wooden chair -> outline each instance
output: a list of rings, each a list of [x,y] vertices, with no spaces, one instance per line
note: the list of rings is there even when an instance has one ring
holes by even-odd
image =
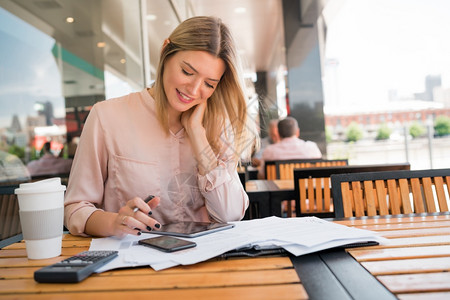
[[[18,241],[22,239],[21,230],[20,220],[19,215],[19,208],[17,198],[13,191],[20,186],[18,185],[5,185],[0,187],[0,249],[10,244]]]
[[[410,170],[410,163],[401,163],[399,164],[358,165],[334,167],[311,168],[297,169],[294,170],[294,182],[296,199],[295,200],[295,206],[296,216],[307,216],[312,215],[325,218],[334,216],[333,198],[331,196],[331,182],[330,177],[334,174],[354,173],[380,171]]]
[[[331,175],[333,197],[335,207],[336,217],[352,217],[417,213],[449,211],[450,177],[450,169],[434,169],[430,170],[402,171],[377,172]]]
[[[297,159],[295,160],[285,160],[265,161],[265,178],[269,180],[284,179],[293,179],[293,170],[297,168],[328,167],[335,166],[343,166],[348,165],[348,159],[336,160],[312,159]]]

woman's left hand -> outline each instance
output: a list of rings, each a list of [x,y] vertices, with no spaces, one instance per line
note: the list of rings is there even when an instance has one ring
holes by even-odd
[[[198,163],[199,174],[204,175],[217,166],[218,162],[214,152],[213,151],[206,136],[206,131],[203,125],[203,119],[207,105],[206,100],[182,114],[181,119],[182,126],[184,127],[188,137],[190,139],[193,150]]]
[[[207,101],[205,101],[193,107],[187,111],[183,112],[181,119],[182,126],[184,127],[188,134],[189,134],[198,128],[203,129],[203,119],[204,115],[207,105]]]

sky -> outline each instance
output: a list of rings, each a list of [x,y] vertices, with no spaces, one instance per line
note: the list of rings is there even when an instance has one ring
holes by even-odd
[[[65,113],[60,72],[51,51],[55,44],[55,40],[32,26],[24,22],[4,9],[0,7],[0,109],[0,128],[11,126],[12,115],[17,115],[24,127],[26,116],[37,116],[34,106],[35,102],[40,102],[44,103],[48,101],[52,103],[55,117],[63,117]]]
[[[345,0],[343,5],[336,11],[328,22],[325,55],[326,59],[338,59],[336,74],[338,96],[341,103],[354,104],[388,102],[388,90],[397,90],[399,97],[425,91],[425,76],[432,74],[441,74],[443,87],[450,88],[450,1],[446,0]]]

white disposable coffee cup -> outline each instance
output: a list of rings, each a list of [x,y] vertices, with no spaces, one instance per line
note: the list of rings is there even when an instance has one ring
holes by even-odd
[[[43,259],[55,257],[61,255],[63,229],[64,207],[64,192],[66,188],[61,182],[61,178],[52,178],[29,183],[24,183],[20,184],[19,188],[15,189],[18,199],[21,227],[26,246],[27,255],[29,259]]]

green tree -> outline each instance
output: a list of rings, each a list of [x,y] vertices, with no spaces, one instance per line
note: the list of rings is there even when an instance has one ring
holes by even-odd
[[[391,135],[392,131],[387,125],[386,123],[383,123],[378,130],[376,138],[376,140],[385,140],[389,139],[390,135]]]
[[[409,130],[409,134],[414,138],[420,137],[421,136],[425,134],[426,130],[426,128],[421,124],[417,122],[415,122],[410,126]]]
[[[434,129],[436,134],[439,136],[442,136],[450,134],[450,118],[442,115],[443,116],[438,116],[435,121]]]
[[[325,128],[325,132],[326,142],[329,143],[332,141],[332,131],[328,126]]]
[[[351,142],[355,142],[359,140],[363,137],[363,132],[358,123],[354,122],[351,122],[348,127],[346,133],[347,141]]]
[[[14,144],[15,145],[11,145],[8,150],[8,153],[12,154],[20,158],[24,158],[25,156],[25,149]]]

